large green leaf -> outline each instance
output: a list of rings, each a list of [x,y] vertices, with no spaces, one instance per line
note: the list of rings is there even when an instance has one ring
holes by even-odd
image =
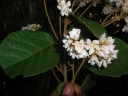
[[[99,68],[96,66],[91,66],[91,64],[87,64],[86,62],[85,67],[86,67],[92,71],[96,74],[103,76],[105,76],[118,77],[124,74],[127,74],[128,72],[128,45],[124,42],[121,40],[117,38],[113,38],[115,39],[115,42],[116,48],[114,48],[119,50],[119,51],[117,55],[117,59],[113,60],[111,64],[109,64],[107,68]]]
[[[53,48],[53,40],[52,36],[47,33],[43,32],[25,31],[20,31],[18,32],[13,32],[8,36],[4,39],[0,46],[0,64],[4,70],[6,74],[13,78],[14,77],[18,75],[22,75],[25,77],[36,75],[41,73],[45,72],[56,65],[58,63],[59,57],[58,53],[55,52]]]
[[[98,38],[104,33],[107,35],[107,32],[106,31],[98,22],[87,19],[83,17],[79,18],[77,16],[70,14],[69,17],[69,19],[73,21],[76,25],[77,26],[78,26],[82,29],[84,30],[84,34],[87,35],[93,34],[94,36]]]

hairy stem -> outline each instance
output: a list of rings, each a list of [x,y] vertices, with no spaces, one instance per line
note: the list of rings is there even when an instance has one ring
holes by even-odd
[[[54,75],[58,82],[59,83],[61,83],[59,79],[53,69],[52,70],[52,71]]]
[[[61,26],[61,14],[59,17],[59,28],[60,34],[60,38],[62,38]]]
[[[109,14],[103,21],[101,25],[101,26],[105,25],[103,24],[107,22],[106,21],[111,15],[112,14],[114,13],[117,8],[116,8],[112,10],[110,14],[109,12]]]
[[[73,84],[74,82],[76,77],[84,63],[86,59],[84,58],[81,63],[80,65],[76,71],[76,72],[73,79],[72,80]]]
[[[84,14],[93,4],[98,2],[99,1],[95,1],[91,3],[84,11],[79,17],[79,18],[84,15]]]
[[[82,3],[74,10],[72,14],[76,14],[74,13],[80,8],[82,4],[84,4],[86,0],[82,1],[84,2],[80,2]]]
[[[64,32],[62,33],[67,34],[68,30],[67,32],[67,27],[70,22],[68,18],[65,18],[64,23]]]
[[[47,1],[43,0],[44,2],[44,6],[46,15],[48,19],[48,21],[53,32],[57,40],[59,40],[58,36],[57,36],[55,31],[53,27],[50,19],[48,13],[47,9],[46,2]]]
[[[63,65],[63,70],[64,78],[64,82],[67,82],[67,67],[65,63]]]
[[[72,71],[72,80],[74,77],[74,64],[72,64],[68,63],[68,64],[71,68],[71,69],[67,71]]]
[[[56,67],[58,70],[59,71],[63,74],[63,70],[61,70],[56,64]]]
[[[115,19],[111,21],[104,25],[102,26],[105,27],[106,27],[114,22],[118,20],[119,19]]]

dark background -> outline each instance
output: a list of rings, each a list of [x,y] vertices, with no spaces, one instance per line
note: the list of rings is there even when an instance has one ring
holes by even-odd
[[[43,0],[1,0],[0,3],[0,43],[9,33],[21,30],[21,28],[28,25],[29,24],[37,23],[41,25],[42,26],[41,30],[51,33],[52,33],[52,31],[47,20],[44,9]],[[17,76],[16,78],[12,79],[5,75],[1,67],[0,69],[0,96],[48,96],[49,93],[56,88],[57,84],[58,84],[51,71],[50,70],[45,73],[35,76],[27,78],[23,78],[22,76]],[[88,92],[87,91],[88,96],[128,96],[128,75],[124,75],[120,77],[102,77],[98,78],[95,86]],[[126,33],[122,32],[122,29],[125,24],[124,20],[120,20],[120,21],[114,23],[107,27],[105,28],[108,32],[108,34],[119,38],[128,43],[128,33]],[[56,0],[46,0],[47,2],[47,6],[49,15],[51,19],[53,26],[57,32],[58,30],[58,17],[59,12],[56,7]],[[89,19],[96,20],[94,21],[100,22],[98,21],[103,19],[106,17],[101,13],[103,6],[103,4],[100,5],[96,7],[98,8],[91,7],[88,11],[84,16]],[[89,14],[90,12],[92,13],[92,17],[91,18]],[[79,10],[80,12],[85,9],[83,8]],[[118,27],[115,25],[119,24],[120,26]],[[79,80],[76,81],[79,83]]]

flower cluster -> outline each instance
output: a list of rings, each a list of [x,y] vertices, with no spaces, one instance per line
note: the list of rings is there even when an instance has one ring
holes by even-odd
[[[109,14],[112,10],[113,8],[111,4],[112,3],[109,3],[105,5],[102,11],[103,14],[105,15]]]
[[[36,31],[40,29],[42,27],[38,24],[33,24],[29,25],[29,23],[27,27],[22,27],[22,30],[29,30]]]
[[[109,3],[108,0],[106,0],[107,2],[103,9],[103,13],[106,14],[110,13],[115,6],[116,4],[116,7],[120,9],[121,7],[122,12],[126,14],[128,13],[128,6],[127,8],[128,4],[128,0],[109,0]],[[114,4],[113,5],[113,3],[114,3]],[[109,6],[108,7],[108,5],[109,5]]]
[[[67,16],[69,15],[70,12],[71,14],[72,10],[73,9],[68,8],[71,6],[71,2],[69,0],[66,4],[66,0],[57,0],[58,2],[58,6],[57,7],[60,11],[61,9],[61,15],[64,16],[64,15]]]
[[[116,15],[111,18],[115,17],[114,18],[114,19],[117,18],[118,18],[119,21],[122,17],[125,21],[126,23],[126,25],[124,25],[123,29],[122,27],[122,31],[127,33],[128,31],[128,0],[106,0],[106,4],[103,9],[102,12],[105,16],[106,15],[113,11],[114,12],[113,15],[115,14]],[[114,9],[116,6],[116,10]]]
[[[109,64],[110,64],[112,60],[116,59],[117,57],[118,50],[114,50],[115,46],[114,44],[113,46],[114,41],[115,40],[111,38],[113,37],[108,37],[107,39],[105,34],[104,34],[99,37],[99,40],[95,40],[91,41],[90,39],[86,39],[86,41],[82,39],[80,41],[79,39],[81,30],[79,29],[73,28],[69,33],[69,35],[64,35],[64,39],[61,41],[64,43],[63,47],[67,50],[69,54],[72,58],[72,59],[77,58],[77,59],[84,58],[89,58],[88,64],[89,63],[91,63],[91,65],[97,64],[99,68],[100,67],[103,65],[106,69],[108,63]]]
[[[66,48],[69,53],[70,56],[74,59],[75,58],[79,58],[77,59],[82,58],[86,58],[88,55],[87,51],[84,45],[86,45],[83,43],[85,43],[83,39],[82,38],[79,42],[78,39],[79,39],[81,30],[79,29],[73,28],[72,31],[69,32],[69,35],[64,35],[65,39],[62,40],[63,44],[64,43],[63,47]]]
[[[93,64],[91,65],[97,64],[99,68],[100,67],[103,65],[106,69],[108,63],[109,64],[110,64],[112,60],[116,59],[117,57],[118,50],[114,50],[115,46],[114,44],[113,46],[114,41],[115,40],[111,38],[113,37],[108,37],[107,39],[105,34],[102,35],[98,38],[100,39],[96,41],[98,42],[94,44],[97,44],[98,46],[93,48],[95,48],[95,51],[93,51],[93,55],[92,53],[91,58],[88,62],[89,63]]]

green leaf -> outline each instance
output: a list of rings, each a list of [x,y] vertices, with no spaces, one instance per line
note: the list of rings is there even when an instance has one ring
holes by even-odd
[[[87,19],[83,18],[85,17],[78,18],[77,16],[70,14],[69,17],[69,19],[73,21],[76,25],[77,26],[81,27],[82,30],[83,28],[84,34],[85,35],[89,35],[93,34],[94,36],[98,38],[104,33],[107,35],[107,32],[106,31],[98,22]]]
[[[25,77],[33,76],[41,73],[45,72],[53,67],[58,63],[59,59],[59,54],[55,52],[54,48],[53,50],[54,45],[52,36],[47,33],[43,32],[25,31],[20,31],[18,32],[13,32],[6,37],[3,41],[0,46],[0,64],[4,70],[6,74],[13,78],[18,75],[22,75]]]
[[[61,92],[62,89],[66,82],[63,82],[59,84],[57,88],[57,96],[60,96]]]
[[[96,66],[91,66],[91,64],[85,64],[85,68],[86,67],[90,70],[96,74],[103,76],[104,76],[119,77],[124,74],[127,74],[128,72],[128,45],[126,43],[119,39],[118,38],[114,38],[115,40],[115,42],[116,48],[114,48],[119,50],[119,52],[117,54],[117,59],[114,59],[111,64],[109,64],[107,68],[99,68]]]
[[[87,76],[82,87],[82,91],[85,92],[87,92],[95,85],[96,81],[94,78],[94,77],[96,77],[95,75],[92,76],[94,76],[92,80],[91,76],[90,78],[90,75],[87,75]]]

